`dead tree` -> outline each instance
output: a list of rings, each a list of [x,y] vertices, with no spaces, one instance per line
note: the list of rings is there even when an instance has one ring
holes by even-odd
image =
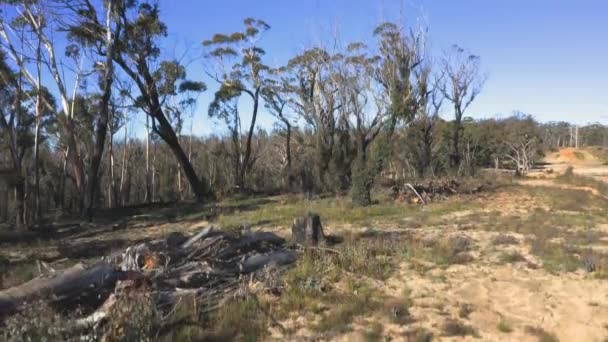
[[[480,74],[480,57],[469,53],[461,47],[454,45],[442,60],[443,72],[445,76],[445,80],[439,84],[439,88],[445,98],[452,103],[454,110],[454,127],[453,127],[450,157],[450,163],[452,167],[459,168],[462,156],[460,143],[463,129],[462,120],[465,112],[479,94],[483,85],[484,80]]]
[[[504,142],[510,149],[509,153],[504,156],[515,164],[515,174],[518,176],[525,176],[531,168],[533,164],[533,155],[535,152],[535,147],[536,137],[530,138],[524,138],[520,139],[516,142]]]

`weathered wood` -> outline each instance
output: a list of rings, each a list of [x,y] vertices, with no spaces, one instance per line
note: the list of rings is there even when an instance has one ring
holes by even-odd
[[[23,303],[37,299],[43,299],[51,297],[56,298],[63,298],[75,296],[87,291],[94,291],[103,288],[112,288],[122,273],[106,262],[100,262],[89,268],[85,268],[82,264],[78,264],[72,267],[61,274],[51,278],[37,278],[18,286],[10,288],[0,292],[0,317],[16,312]]]
[[[213,231],[213,227],[211,226],[203,229],[203,230],[192,237],[184,243],[182,244],[182,248],[185,249],[189,248],[195,243],[200,240],[205,238],[206,237]]]
[[[272,252],[265,254],[256,254],[249,257],[240,265],[240,271],[243,273],[250,273],[258,270],[266,266],[280,266],[289,264],[294,263],[297,259],[297,255],[294,251],[288,250],[280,250]]]
[[[293,242],[304,245],[315,245],[319,243],[325,242],[326,239],[321,222],[320,215],[313,213],[309,213],[305,216],[295,218],[292,227],[292,238]]]
[[[283,243],[286,241],[284,239],[271,232],[257,232],[253,233],[244,235],[232,243],[219,254],[216,258],[222,259],[229,258],[237,254],[246,252],[254,247],[267,243],[273,245],[278,245]]]
[[[423,198],[410,183],[406,183],[405,186],[409,187],[416,195],[419,198],[423,205],[425,205],[427,204],[425,200]]]

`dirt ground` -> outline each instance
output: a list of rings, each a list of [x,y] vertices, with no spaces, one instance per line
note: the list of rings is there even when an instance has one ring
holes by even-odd
[[[557,178],[570,166],[576,174],[608,182],[608,166],[588,151],[566,149],[547,155],[545,170],[492,192],[452,197],[445,201],[424,206],[400,203],[360,212],[350,208],[333,207],[322,201],[304,205],[284,197],[263,199],[205,207],[177,205],[154,210],[129,212],[121,219],[84,226],[65,233],[62,239],[41,240],[35,243],[1,244],[0,257],[10,260],[12,267],[5,275],[4,288],[41,272],[34,260],[42,260],[59,269],[79,259],[93,260],[130,244],[177,231],[193,232],[208,224],[230,227],[245,222],[252,223],[255,228],[271,230],[288,237],[293,212],[311,210],[320,212],[327,233],[338,236],[366,232],[393,232],[415,237],[417,241],[433,241],[450,237],[465,237],[471,241],[470,258],[467,262],[439,263],[431,256],[412,255],[392,257],[396,269],[385,279],[368,279],[375,296],[385,303],[407,297],[409,314],[407,322],[396,322],[383,310],[373,310],[357,315],[336,333],[321,332],[313,326],[328,316],[322,312],[299,311],[268,327],[267,340],[326,340],[349,341],[385,340],[402,341],[451,340],[514,341],[605,341],[608,337],[608,288],[601,263],[592,269],[585,269],[584,254],[608,252],[608,217],[605,212],[608,202],[595,187],[566,184]],[[447,325],[455,320],[472,330],[451,332]],[[412,334],[424,330],[428,335]],[[508,235],[504,243],[496,241]]]

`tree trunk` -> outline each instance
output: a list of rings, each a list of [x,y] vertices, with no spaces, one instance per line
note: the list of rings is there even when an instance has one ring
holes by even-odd
[[[65,188],[67,176],[67,167],[69,155],[70,151],[69,152],[69,147],[67,147],[65,152],[63,153],[64,157],[62,169],[62,176],[60,182],[60,190],[58,196],[59,196],[58,201],[58,205],[64,212],[65,208]]]
[[[455,123],[453,138],[452,143],[451,166],[454,167],[458,167],[460,163],[461,158],[460,157],[460,148],[459,144],[460,142],[461,124],[460,120],[456,120]]]
[[[149,121],[150,119],[148,115],[146,115],[146,163],[145,186],[145,200],[148,204],[152,202],[152,197],[150,173],[150,126]]]
[[[15,210],[16,226],[19,230],[25,228],[26,223],[25,212],[25,193],[24,182],[21,178],[14,186],[15,192]]]
[[[37,76],[36,93],[35,116],[35,127],[34,150],[34,171],[35,183],[34,187],[35,205],[35,221],[38,221],[41,217],[40,191],[39,158],[40,130],[42,110],[41,91],[41,40],[38,38],[37,53]]]
[[[113,141],[114,129],[114,111],[111,112],[111,117],[109,122],[110,126],[109,143],[109,172],[110,178],[108,196],[108,207],[113,208],[116,204],[117,199],[116,188],[116,182],[114,168],[115,164],[114,157]]]
[[[182,148],[173,129],[170,124],[163,115],[160,119],[156,118],[160,126],[158,131],[159,135],[167,144],[177,159],[182,169],[192,188],[194,194],[198,201],[202,201],[211,194],[205,179],[199,179],[188,157]]]
[[[239,176],[239,180],[240,190],[244,190],[246,176],[250,168],[250,162],[252,146],[252,141],[258,112],[259,104],[259,96],[260,88],[257,88],[255,92],[253,100],[254,100],[253,107],[252,117],[246,143],[246,147],[244,156],[241,168],[241,172]]]
[[[68,137],[68,145],[70,150],[68,156],[74,175],[75,184],[77,189],[78,197],[78,210],[82,213],[84,208],[85,202],[84,203],[86,190],[84,180],[84,166],[81,158],[78,153],[73,126],[72,120],[66,116],[66,129]]]
[[[170,148],[177,159],[187,178],[198,201],[202,201],[211,194],[210,190],[205,179],[199,179],[186,154],[179,144],[174,130],[167,118],[163,112],[157,89],[155,80],[151,73],[144,58],[137,61],[136,70],[131,69],[123,59],[120,54],[115,54],[115,60],[122,68],[136,83],[142,95],[145,99],[149,110],[146,114],[154,119],[158,122],[159,127],[156,127],[155,122],[152,122],[153,128]]]
[[[128,140],[128,131],[127,120],[125,120],[124,128],[124,132],[123,151],[121,167],[120,186],[119,190],[121,197],[121,206],[125,206],[128,202],[125,195],[125,177],[127,156]]]
[[[0,222],[4,222],[8,221],[8,202],[9,198],[8,193],[9,189],[5,182],[4,183],[1,179],[0,182]]]
[[[95,146],[93,155],[91,160],[89,172],[88,193],[89,198],[88,202],[87,215],[89,220],[92,220],[93,210],[97,203],[96,199],[97,191],[99,188],[99,169],[103,154],[108,125],[108,121],[110,114],[110,104],[112,92],[112,86],[114,78],[113,61],[113,49],[114,45],[111,27],[111,22],[113,7],[113,3],[111,0],[107,3],[106,26],[105,37],[106,55],[103,78],[101,87],[102,91],[99,114],[95,129]]]
[[[293,185],[294,178],[292,172],[292,168],[291,145],[291,126],[289,122],[285,122],[286,126],[286,157],[287,163],[286,167],[287,179],[287,186],[288,190],[291,190]]]
[[[362,136],[357,143],[357,153],[352,174],[352,187],[351,192],[353,204],[359,206],[366,206],[371,205],[371,189],[372,181],[369,168],[367,164],[367,144]]]
[[[88,194],[88,201],[87,216],[89,220],[92,220],[93,212],[97,202],[97,191],[99,187],[99,169],[105,145],[105,139],[107,132],[107,112],[104,114],[100,114],[100,117],[97,123],[96,132],[96,141],[93,156],[92,155],[89,171]],[[104,112],[103,108],[101,111]]]

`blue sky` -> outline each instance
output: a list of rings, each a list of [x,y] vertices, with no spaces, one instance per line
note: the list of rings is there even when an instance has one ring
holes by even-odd
[[[303,49],[329,40],[336,31],[342,41],[372,41],[372,30],[379,22],[404,18],[411,26],[423,21],[428,27],[431,53],[438,54],[453,44],[458,44],[481,56],[483,70],[488,76],[483,92],[469,110],[468,115],[478,118],[508,114],[514,110],[520,110],[531,114],[540,121],[562,120],[577,123],[608,122],[608,2],[596,0],[503,0],[428,0],[405,1],[399,0],[289,0],[231,0],[213,1],[191,0],[160,0],[162,15],[169,28],[169,37],[164,42],[166,57],[180,55],[188,46],[192,55],[202,52],[200,42],[218,32],[227,33],[242,29],[242,20],[246,17],[262,18],[272,26],[260,42],[267,51],[267,64],[279,65]],[[207,82],[210,89],[200,98],[194,121],[195,133],[204,134],[218,132],[222,126],[213,123],[206,117],[207,107],[216,85],[204,77],[204,62],[196,59],[189,66],[189,77]],[[263,127],[271,127],[273,121],[263,112],[260,121]],[[244,102],[242,106],[244,113],[249,106]]]

